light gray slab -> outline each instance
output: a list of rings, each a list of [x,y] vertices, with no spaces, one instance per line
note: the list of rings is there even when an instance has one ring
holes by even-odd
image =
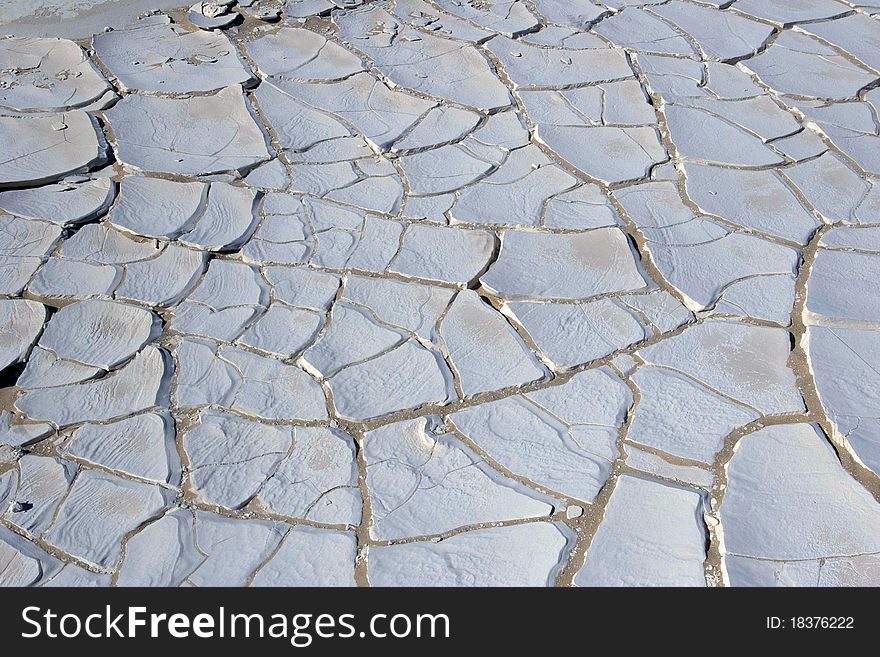
[[[222,173],[244,173],[270,158],[266,137],[247,108],[239,85],[231,85],[210,96],[195,96],[185,99],[160,98],[136,95],[127,96],[105,113],[116,137],[116,153],[122,162],[140,170],[191,175],[206,175]]]
[[[631,379],[641,392],[627,434],[629,439],[680,457],[710,463],[724,444],[724,439],[734,431],[759,417],[759,413],[725,398],[696,380],[669,368],[649,366],[636,370]]]
[[[818,393],[838,438],[846,443],[863,463],[874,472],[880,471],[880,442],[877,438],[879,424],[871,409],[876,407],[878,372],[878,331],[858,328],[811,326],[807,332],[807,347]]]
[[[332,429],[295,427],[293,434],[293,447],[271,476],[261,487],[256,499],[272,512],[291,517],[338,525],[356,526],[361,520],[362,499],[358,485],[358,471],[353,438],[341,431]]]
[[[489,263],[495,248],[496,239],[494,235],[486,231],[451,228],[417,223],[409,226],[405,232],[400,250],[389,266],[390,271],[421,278],[452,283],[467,283],[484,270]]]
[[[51,388],[23,391],[15,403],[16,408],[31,418],[41,420],[60,426],[92,420],[107,420],[129,415],[167,403],[167,377],[170,369],[167,357],[161,349],[148,345],[128,363],[119,369],[97,380]]]
[[[471,290],[465,290],[458,293],[439,325],[439,335],[447,350],[452,365],[456,371],[463,393],[467,396],[511,386],[518,386],[544,379],[549,376],[549,371],[539,361],[508,321],[484,299]]]
[[[741,226],[755,229],[765,233],[806,244],[821,222],[803,205],[794,192],[774,171],[751,171],[694,164],[688,163],[685,167],[688,195],[704,212],[715,215]]]
[[[104,213],[113,202],[115,195],[115,184],[109,178],[101,177],[90,179],[78,177],[71,177],[55,184],[0,192],[0,207],[11,213],[25,218],[43,220],[60,225],[77,224],[87,222]]]
[[[705,497],[697,491],[625,474],[619,478],[598,529],[588,549],[584,565],[575,577],[575,584],[581,586],[679,586],[702,587],[707,585],[703,568],[707,531],[701,517]]]
[[[103,165],[107,160],[107,145],[95,119],[84,111],[72,110],[56,114],[28,114],[0,113],[0,141],[8,146],[5,158],[0,164],[0,189],[12,186],[34,185],[56,181],[71,173],[84,171],[90,167]]]
[[[602,299],[597,301],[577,303],[512,302],[509,307],[516,320],[524,327],[544,356],[562,369],[575,367],[599,358],[649,337],[650,331],[637,314],[614,300]]]
[[[340,416],[361,421],[393,412],[413,408],[418,408],[428,404],[445,404],[455,398],[452,376],[439,353],[426,349],[413,340],[408,340],[399,346],[376,357],[345,368],[328,380],[336,410]]]
[[[364,70],[364,66],[358,57],[337,44],[314,32],[298,28],[282,28],[278,31],[261,37],[247,44],[246,49],[260,71],[269,76],[305,81],[326,81],[339,80]]]
[[[791,347],[789,333],[782,329],[753,325],[731,320],[713,320],[689,327],[679,334],[640,350],[639,355],[649,363],[674,369],[723,394],[764,414],[794,412],[804,410],[804,402],[795,384],[795,375],[788,365],[788,358]]]
[[[334,14],[334,21],[339,27],[340,38],[368,57],[380,71],[397,85],[487,111],[494,110],[511,105],[510,95],[507,89],[493,73],[489,63],[483,55],[470,44],[445,38],[443,34],[416,30],[403,24],[396,18],[378,6],[374,5],[357,11]],[[398,8],[398,13],[405,15],[405,9]],[[473,30],[473,22],[466,30]]]
[[[31,346],[35,343],[43,327],[46,317],[46,308],[38,302],[21,299],[2,299],[0,303],[0,318],[0,369],[2,369],[13,363],[21,361],[26,355]]]
[[[172,93],[204,92],[218,90],[230,85],[239,84],[248,86],[256,79],[240,57],[231,41],[222,32],[197,30],[189,33],[175,25],[162,24],[134,25],[130,28],[96,34],[91,41],[98,58],[111,71],[125,91]]]
[[[607,368],[582,372],[563,385],[482,404],[456,412],[449,417],[457,428],[503,467],[550,490],[591,502],[605,483],[617,453],[615,446],[618,430],[632,401],[630,391],[622,381]]]
[[[753,71],[768,85],[781,93],[819,98],[839,99],[853,97],[863,88],[876,80],[877,76],[849,61],[830,47],[803,33],[787,30],[780,35],[766,51],[749,60],[745,65]]]
[[[546,497],[533,492],[518,482],[505,478],[488,466],[472,451],[451,434],[437,433],[436,418],[421,418],[387,425],[364,435],[367,482],[372,508],[371,535],[378,539],[392,539],[443,533],[462,526],[488,522],[549,516],[553,511],[553,506]]]
[[[206,503],[231,508],[239,508],[256,494],[265,480],[274,474],[279,464],[290,449],[292,437],[291,427],[274,426],[243,418],[230,413],[207,410],[200,413],[200,423],[185,433],[183,437],[183,447],[188,457],[192,486],[199,499]]]
[[[505,298],[542,298],[581,299],[608,292],[640,289],[646,284],[626,235],[618,228],[601,228],[589,232],[566,234],[536,234],[517,231],[504,231],[500,256],[481,279],[483,284]],[[528,267],[522,267],[525,262],[531,263]]]
[[[110,84],[98,70],[79,45],[67,39],[51,38],[19,37],[2,39],[0,46],[0,108],[15,111],[37,111],[60,112],[89,105],[111,90]]]
[[[351,587],[355,586],[355,562],[357,554],[356,538],[353,533],[318,529],[306,526],[296,526],[289,531],[274,556],[257,571],[252,586],[314,586]]]
[[[71,441],[65,444],[64,453],[115,471],[163,484],[178,485],[182,466],[176,450],[174,421],[167,412],[141,414],[108,424],[84,424],[75,431]]]
[[[701,5],[697,6],[678,0],[669,3],[650,7],[650,11],[673,23],[695,40],[704,54],[710,58],[722,61],[735,60],[752,54],[762,47],[773,32],[772,27],[733,13]]]
[[[728,563],[728,575],[733,585],[746,584],[773,585],[778,577],[785,577],[787,568],[798,568],[794,561],[821,571],[825,557],[849,557],[860,582],[876,581],[872,574],[872,559],[859,559],[860,555],[876,554],[879,549],[880,508],[874,498],[843,470],[830,445],[815,425],[793,424],[765,428],[742,439],[728,467],[728,487],[719,513],[724,529],[724,547],[727,555],[771,561],[761,568],[751,568],[748,564]],[[837,579],[832,572],[824,583],[833,586]]]
[[[837,18],[851,11],[849,7],[833,0],[800,0],[796,3],[783,0],[738,0],[736,9],[756,17],[766,19],[783,26],[790,26],[802,22],[807,22]]]
[[[517,88],[552,88],[595,83],[633,77],[633,72],[628,63],[624,51],[617,47],[580,50],[532,46],[514,39],[498,36],[488,42],[487,47],[501,63],[506,74]]]
[[[572,532],[559,523],[534,522],[515,526],[480,529],[456,535],[439,542],[421,542],[370,548],[368,559],[368,574],[371,584],[377,586],[552,586],[573,542]]]
[[[55,517],[53,525],[44,535],[46,541],[96,566],[107,568],[114,568],[121,554],[123,536],[149,519],[158,515],[174,496],[158,487],[123,479],[95,470],[86,470],[77,478]]]

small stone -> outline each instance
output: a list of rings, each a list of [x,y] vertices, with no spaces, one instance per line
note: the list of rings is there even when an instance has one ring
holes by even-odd
[[[583,515],[584,511],[583,507],[576,505],[568,505],[566,508],[566,517],[569,519],[573,519],[581,517]]]

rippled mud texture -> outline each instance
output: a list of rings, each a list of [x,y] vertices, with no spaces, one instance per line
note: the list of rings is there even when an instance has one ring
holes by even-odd
[[[876,3],[770,0],[467,1],[248,0],[194,5],[135,18],[137,2],[110,16],[96,2],[48,3],[29,19],[14,1],[2,14],[9,37],[0,42],[0,219],[0,583],[7,585],[327,585],[731,586],[880,585],[880,86],[880,10]],[[93,25],[78,42],[29,29],[63,4],[71,31],[100,14],[115,30]]]

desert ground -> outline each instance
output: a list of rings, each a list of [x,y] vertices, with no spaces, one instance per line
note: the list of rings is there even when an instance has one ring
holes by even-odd
[[[880,3],[875,0],[247,0],[210,3],[12,0],[0,12],[0,107],[0,582],[8,586],[836,586],[880,584]]]

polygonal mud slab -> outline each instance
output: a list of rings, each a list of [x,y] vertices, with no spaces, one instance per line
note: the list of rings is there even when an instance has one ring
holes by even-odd
[[[456,0],[437,0],[436,4],[445,11],[462,18],[483,28],[511,36],[529,32],[540,26],[540,22],[524,3],[519,0],[486,0],[479,2],[460,2]]]
[[[373,512],[371,535],[378,539],[394,539],[443,533],[465,525],[548,516],[554,511],[546,498],[530,491],[518,482],[502,477],[451,434],[438,433],[436,418],[423,418],[389,425],[365,434],[364,445],[367,474],[366,480]]]
[[[176,356],[178,370],[177,401],[183,407],[214,405],[234,410],[263,420],[321,420],[327,417],[326,399],[321,385],[305,371],[294,365],[228,345],[217,347],[215,343],[200,339],[186,338],[178,348]]]
[[[792,247],[759,237],[747,229],[735,229],[696,214],[682,199],[674,182],[650,182],[615,191],[615,196],[646,238],[645,247],[660,272],[682,295],[687,306],[694,311],[720,307],[733,313],[788,324],[794,300],[794,284],[800,253]]]
[[[732,585],[840,585],[853,580],[865,584],[877,582],[875,556],[880,549],[880,507],[871,495],[842,469],[831,446],[815,425],[792,424],[764,428],[742,439],[728,467],[728,486],[721,508],[728,575]]]
[[[65,445],[63,451],[67,456],[83,460],[117,472],[162,484],[178,485],[182,466],[176,450],[174,421],[167,412],[151,412],[130,417],[107,424],[84,424],[75,431],[70,442]]]
[[[49,252],[53,250],[61,235],[61,228],[46,222],[32,221],[11,215],[0,214],[0,268],[1,276],[0,293],[8,295],[19,295]]]
[[[691,377],[667,367],[649,366],[638,369],[630,378],[640,391],[639,400],[632,414],[632,419],[627,434],[628,439],[685,458],[711,463],[716,453],[723,447],[724,439],[737,429],[759,418],[760,414],[753,409],[725,397]]]
[[[82,171],[107,161],[107,145],[95,119],[85,112],[78,110],[72,110],[65,113],[32,115],[0,112],[0,141],[8,146],[0,162],[0,188],[28,186],[55,181],[70,173]]]
[[[53,387],[23,391],[16,402],[16,408],[31,418],[45,420],[59,426],[92,420],[106,420],[118,418],[167,403],[168,389],[167,375],[170,365],[168,357],[162,350],[153,346],[148,346],[127,364],[98,379]]]
[[[514,88],[563,88],[633,77],[633,72],[622,49],[614,48],[584,50],[555,48],[551,49],[534,46],[515,40],[499,36],[488,42],[487,47],[503,66],[506,74],[514,84]]]
[[[271,84],[293,101],[294,108],[299,103],[331,115],[330,119],[338,123],[342,121],[354,126],[379,151],[386,149],[420,119],[422,115],[432,107],[434,103],[391,89],[369,73],[359,73],[340,81],[325,83],[303,83],[285,79],[273,79]],[[283,103],[281,111],[285,110],[289,100],[279,99]]]
[[[262,486],[256,498],[261,504],[273,512],[286,516],[330,524],[355,526],[360,522],[362,501],[358,485],[358,472],[353,439],[339,430],[323,428],[295,427],[293,435],[293,447],[271,476]]]
[[[650,11],[673,24],[699,44],[700,49],[707,59],[723,61],[737,60],[757,52],[773,33],[773,28],[768,25],[754,21],[731,12],[723,11],[701,5],[697,6],[678,0],[665,4],[659,4],[655,7],[651,7]]]
[[[169,492],[157,487],[118,478],[96,470],[86,470],[77,478],[57,512],[52,525],[43,535],[47,542],[94,565],[101,567],[114,567],[121,554],[123,538],[126,534],[160,513],[173,497]]]
[[[41,331],[46,317],[46,309],[42,304],[32,301],[20,299],[5,299],[0,301],[0,350],[0,370],[23,359]]]
[[[356,539],[353,533],[320,529],[306,526],[296,526],[290,530],[271,559],[256,572],[252,582],[252,586],[318,586],[351,587],[355,586],[355,564],[357,553]]]
[[[407,27],[398,28],[398,22],[389,14],[376,6],[335,16],[342,39],[371,59],[378,69],[390,78],[395,84],[486,111],[494,110],[511,105],[509,91],[492,72],[491,65],[479,51],[471,45]],[[374,32],[374,25],[384,23],[387,31]]]
[[[438,542],[429,541],[369,548],[369,582],[375,586],[538,586],[552,586],[573,541],[573,534],[561,523],[533,522],[514,526],[479,529],[455,535]]]
[[[236,52],[235,45],[222,33],[205,31],[185,32],[176,26],[164,24],[135,25],[128,29],[112,31],[94,35],[93,46],[98,57],[113,74],[125,91],[172,93],[182,93],[213,91],[234,84],[249,85],[255,78]]]
[[[510,386],[527,384],[547,377],[548,373],[508,321],[473,291],[465,290],[457,295],[439,325],[439,335],[445,345],[452,365],[455,369],[463,393],[468,396]]]
[[[0,573],[0,586],[7,587],[15,587],[34,586],[57,575],[62,567],[62,563],[29,541],[5,526],[0,526],[0,561],[4,566]]]
[[[53,315],[40,339],[39,345],[50,350],[59,358],[74,361],[108,370],[131,357],[158,333],[158,318],[148,310],[130,305],[97,300],[87,300],[65,306]]]
[[[695,491],[628,475],[619,478],[605,512],[603,520],[589,547],[584,565],[574,578],[575,584],[583,586],[705,586],[706,582],[703,568],[707,531],[701,516],[704,503],[703,495]]]
[[[4,520],[33,535],[40,535],[52,524],[58,507],[65,497],[71,484],[78,473],[76,465],[60,459],[26,454],[18,462],[15,469],[5,474],[8,484],[7,492],[4,496],[5,507]]]
[[[276,549],[288,529],[283,524],[262,520],[237,520],[205,512],[174,509],[127,540],[125,558],[119,572],[117,586],[242,586],[248,583],[253,573]]]
[[[607,355],[616,350],[650,337],[651,330],[637,311],[621,302],[609,298],[577,303],[514,301],[507,306],[507,311],[524,328],[544,357],[544,362],[551,361],[555,370],[572,368]]]
[[[842,99],[854,97],[863,88],[877,80],[877,76],[850,61],[831,47],[807,35],[792,31],[784,31],[765,52],[748,61],[746,66],[753,71],[769,86],[784,94],[829,99]]]
[[[451,373],[440,354],[429,350],[411,339],[372,359],[357,363],[341,370],[326,382],[332,393],[337,413],[342,417],[360,421],[398,411],[419,408],[427,405],[448,403],[456,398]]]
[[[62,225],[85,223],[104,213],[113,202],[116,192],[114,183],[110,178],[102,177],[91,179],[79,176],[72,176],[54,184],[0,192],[0,208],[20,217],[38,220],[43,220]]]
[[[245,102],[240,85],[231,85],[211,96],[195,96],[184,99],[161,98],[135,95],[127,96],[105,114],[116,137],[116,147],[119,160],[139,170],[190,175],[206,175],[229,172],[244,173],[270,158],[265,134],[255,121]]]
[[[183,446],[190,464],[192,485],[198,497],[206,503],[232,508],[238,508],[244,505],[255,495],[263,481],[273,474],[284,456],[288,453],[291,445],[291,427],[278,427],[264,424],[228,413],[209,410],[201,413],[199,424],[184,435]]]
[[[632,402],[630,390],[611,370],[605,368],[579,373],[563,385],[481,404],[449,415],[454,427],[504,468],[550,490],[586,501],[592,501],[605,483],[617,454],[615,445],[620,427]]]
[[[358,57],[326,38],[309,30],[297,28],[282,28],[278,32],[269,34],[249,43],[246,47],[248,53],[260,71],[267,76],[304,81],[330,81],[342,79],[365,69]]]
[[[538,234],[515,231],[504,232],[500,254],[497,260],[481,278],[481,282],[492,291],[506,298],[538,298],[581,299],[609,292],[633,290],[644,287],[646,283],[627,237],[621,230],[614,228],[604,228],[583,233],[563,234]]]
[[[639,354],[647,363],[669,368],[677,371],[736,402],[766,414],[803,411],[804,401],[795,384],[795,376],[789,365],[788,356],[791,348],[790,333],[781,329],[759,326],[728,320],[717,320],[690,327],[680,334],[642,349]]]
[[[738,0],[737,9],[750,15],[772,21],[785,27],[801,22],[809,22],[840,17],[849,12],[848,8],[833,0],[801,0],[796,3],[785,2],[784,0]]]
[[[95,52],[65,39],[9,38],[0,43],[0,135],[12,150],[0,159],[0,304],[5,341],[0,344],[0,584],[40,586],[395,585],[842,585],[875,583],[878,567],[872,475],[880,470],[877,412],[880,249],[878,7],[835,0],[489,0],[376,0],[218,0],[169,15],[154,14],[91,37]]]
[[[592,178],[608,184],[620,183],[645,178],[653,167],[667,159],[667,153],[655,128],[645,127],[626,127],[538,124],[535,135],[536,140],[548,146],[563,160]]]
[[[52,38],[7,38],[0,40],[0,110],[61,112],[90,105],[112,90],[111,86],[78,45],[71,40]]]

